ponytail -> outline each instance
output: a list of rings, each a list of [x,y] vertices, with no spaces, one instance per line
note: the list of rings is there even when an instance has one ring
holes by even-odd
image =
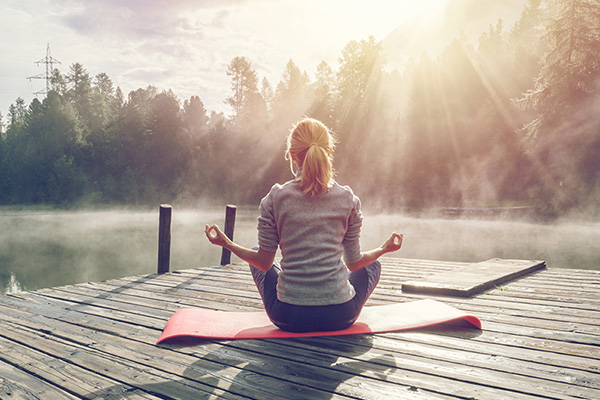
[[[285,158],[289,157],[292,170],[294,161],[302,168],[302,174],[296,178],[304,193],[315,196],[329,189],[333,182],[333,168],[331,155],[333,151],[335,143],[334,137],[327,127],[318,120],[308,118],[300,121],[294,128],[288,138],[288,146]]]

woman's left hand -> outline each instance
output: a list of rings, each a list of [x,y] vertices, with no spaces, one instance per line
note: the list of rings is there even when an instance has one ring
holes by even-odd
[[[386,242],[382,245],[382,249],[383,249],[385,253],[392,252],[399,250],[401,248],[403,239],[403,234],[397,234],[395,231]]]
[[[224,233],[220,229],[216,224],[211,226],[207,225],[205,227],[205,234],[208,239],[212,244],[217,245],[224,247],[228,245],[230,241]]]

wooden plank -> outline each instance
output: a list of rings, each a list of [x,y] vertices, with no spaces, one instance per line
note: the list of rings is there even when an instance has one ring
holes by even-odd
[[[139,347],[135,348],[135,352],[132,352],[133,356],[147,355],[152,354],[156,354],[156,346],[155,348],[152,341],[152,345],[147,352],[140,351]],[[306,390],[308,389],[304,389],[300,391],[304,394],[299,398],[305,398],[304,396],[308,395],[311,397],[313,397],[309,395],[310,392]],[[287,389],[282,392],[286,392],[293,393],[298,392],[298,388],[292,390],[288,387]],[[131,345],[127,346],[124,346],[122,351],[114,351],[123,356],[123,352],[129,347],[131,347]],[[278,393],[282,388],[281,384],[275,385],[271,384],[271,386],[275,386]],[[248,356],[246,355],[241,358],[245,361],[248,361]],[[105,340],[97,342],[107,342]],[[164,357],[160,359],[164,362]],[[229,349],[228,354],[232,353]],[[273,392],[273,396],[277,396]],[[316,394],[317,398],[321,395],[317,395]],[[219,345],[218,348],[222,348]],[[270,366],[273,363],[269,363]],[[222,355],[220,358],[223,359]],[[95,347],[97,346],[92,346]],[[177,357],[180,358],[182,357]],[[306,374],[309,375],[311,374]],[[264,393],[264,388],[263,391]]]
[[[478,297],[473,305],[479,309],[495,312],[499,309],[505,310],[513,315],[518,316],[520,312],[533,315],[538,319],[546,314],[550,317],[556,314],[565,314],[571,322],[591,323],[598,321],[597,314],[589,311],[589,305],[584,307],[585,302],[578,301],[576,305],[567,304],[557,297],[552,301],[548,300],[540,301],[536,304],[532,304],[528,299],[517,301],[508,294],[512,291],[507,286],[506,290],[495,290],[490,293],[502,294],[502,297],[496,297],[491,295]],[[187,302],[190,297],[182,297],[183,293],[194,297],[190,303],[197,301],[211,301],[208,299],[221,298],[226,299],[231,298],[230,304],[243,296],[244,300],[239,303],[245,305],[261,306],[256,289],[241,277],[237,280],[229,279],[212,280],[203,275],[203,280],[179,278],[174,275],[167,278],[173,281],[168,287],[179,287],[178,281],[185,282],[185,292],[181,292],[176,298],[180,299],[179,303]],[[373,295],[372,300],[383,301],[405,301],[422,298],[422,295],[415,295],[407,296],[394,290],[386,289],[384,280]],[[165,293],[165,288],[144,288],[150,297],[155,295],[151,292]],[[463,304],[472,304],[451,297],[443,300],[459,306]],[[204,296],[210,296],[205,299],[191,294],[189,290],[200,290]],[[161,287],[167,281],[161,280]],[[252,297],[251,303],[245,299]],[[141,290],[139,295],[143,296]]]
[[[485,310],[495,314],[498,309],[503,309],[503,315],[511,316],[502,322],[528,326],[554,326],[554,329],[560,329],[564,325],[563,330],[573,331],[573,323],[592,323],[599,320],[598,314],[594,315],[584,316],[583,311],[574,310],[566,308],[564,313],[560,307],[561,302],[547,303],[540,307],[524,302],[517,302],[503,303],[499,300],[493,299],[487,300],[487,297],[480,297],[474,305],[467,306],[472,312]],[[252,303],[242,302],[243,305],[250,305],[260,309],[261,304],[253,288],[244,282],[229,280],[213,280],[204,279],[204,291],[212,291],[212,289],[207,289],[207,285],[215,286],[214,295],[221,296],[225,300],[229,297],[233,299],[239,299],[239,292],[229,292],[229,288],[236,289],[243,286],[249,292],[253,293],[256,299]],[[408,300],[408,298],[400,298],[398,293],[387,291],[378,287],[372,299],[387,301],[395,301],[396,297],[400,301]],[[189,304],[203,307],[205,303],[210,308],[216,308],[214,303],[198,299],[198,303],[187,302],[185,297],[179,297],[179,305]],[[564,323],[553,318],[557,314],[562,313],[569,317],[569,323]],[[463,303],[451,299],[450,303],[460,308]],[[188,291],[195,285],[199,285],[200,281],[185,287]],[[545,325],[542,318],[547,315],[549,322]],[[148,293],[148,299],[155,295],[148,290],[144,291]],[[144,297],[144,293],[140,291],[139,295]],[[578,318],[572,318],[579,315],[582,315]],[[523,317],[518,320],[514,317]],[[589,311],[584,311],[589,315]],[[524,322],[519,322],[522,318]],[[535,314],[534,318],[530,317]]]
[[[415,354],[415,349],[403,350],[399,341],[391,341],[389,346],[381,346],[379,336],[365,337],[327,338],[314,343],[305,339],[297,339],[292,342],[300,344],[295,351],[287,350],[294,358],[298,358],[310,356],[309,348],[333,352],[350,353],[357,344],[361,343],[367,347],[370,351],[358,355],[356,359],[365,360],[376,360],[380,363],[394,369],[428,374],[441,382],[440,376],[467,383],[473,383],[479,386],[494,388],[519,393],[523,385],[529,385],[529,394],[548,394],[552,393],[558,396],[567,395],[575,397],[579,395],[591,396],[597,393],[596,388],[575,384],[572,379],[569,383],[569,387],[565,389],[564,383],[554,379],[550,379],[546,373],[538,373],[528,368],[533,367],[532,363],[525,364],[510,362],[508,358],[503,359],[508,365],[508,369],[501,361],[491,364],[486,356],[480,356],[465,352],[458,352],[451,349],[442,350],[436,347],[429,352],[422,352]],[[581,380],[594,379],[594,374],[588,373],[577,373]],[[502,398],[512,398],[512,393],[501,396],[499,390],[494,392]],[[543,392],[533,389],[544,387]],[[421,350],[424,346],[414,346]],[[485,394],[480,398],[489,398]],[[389,352],[393,350],[393,357]]]
[[[34,399],[46,399],[69,400],[79,398],[66,392],[45,381],[39,379],[18,368],[4,362],[0,362],[0,398],[5,399],[21,399],[25,400]]]
[[[527,290],[531,285],[524,283],[514,282],[507,286],[502,287],[490,291],[489,295],[501,296],[502,299],[510,299],[512,304],[517,308],[523,308],[523,306],[518,306],[520,299],[522,304],[530,303],[532,298],[543,299],[536,302],[538,304],[544,304],[548,306],[543,309],[549,312],[554,313],[562,311],[569,315],[578,314],[577,309],[589,311],[590,303],[600,305],[600,298],[597,297],[592,300],[573,297],[560,296],[560,294],[548,294],[547,286],[537,294],[531,290]],[[187,271],[170,277],[174,279],[184,274],[189,278],[186,282],[186,287],[190,289],[202,286],[245,289],[253,293],[257,291],[254,288],[243,281],[241,276],[236,278],[223,277],[217,271],[207,274],[203,272],[199,278],[194,277],[193,271]],[[388,271],[384,269],[381,280],[374,295],[378,296],[383,293],[386,296],[393,294],[400,296],[400,294],[393,292],[400,287],[395,286],[398,281],[389,276]],[[485,298],[492,298],[495,296],[488,296]],[[526,282],[530,282],[530,276]],[[184,278],[180,278],[182,282]]]
[[[290,367],[290,362],[291,364],[292,360],[287,360],[286,363],[286,365],[289,370]],[[390,389],[388,387],[386,390],[386,393],[390,393]],[[271,362],[268,364],[272,365],[276,365],[276,363],[275,362]],[[383,385],[379,384],[377,386],[378,388],[382,386]],[[322,376],[323,376],[323,372],[318,373]],[[263,354],[263,357],[268,356],[265,354]],[[362,386],[365,386],[365,383],[363,382]],[[282,352],[285,354],[286,354],[286,352]],[[371,392],[373,392],[374,393],[372,389]],[[245,356],[246,358],[248,357],[246,356]],[[309,375],[311,374],[306,374]],[[120,352],[119,354],[121,354]],[[376,392],[378,392],[377,390]]]
[[[467,305],[467,309],[480,313],[484,310],[490,315],[490,319],[505,324],[538,328],[549,328],[550,332],[559,331],[572,332],[574,327],[573,323],[577,323],[580,332],[583,323],[597,323],[599,314],[572,318],[581,313],[566,310],[565,315],[570,317],[567,322],[556,321],[555,314],[562,314],[558,304],[552,307],[539,307],[524,303],[503,303],[498,300],[488,300],[482,297],[477,299],[477,304]],[[378,289],[373,298],[387,302],[394,301],[395,293],[385,293],[381,297],[382,290]],[[147,295],[145,302],[149,306],[154,300],[155,294],[146,290],[136,294],[143,298]],[[174,307],[169,303],[169,309],[173,311],[186,302],[185,298],[179,297],[178,305]],[[223,282],[218,280],[218,286],[235,287],[233,281]],[[260,301],[256,300],[251,303],[245,303],[245,305],[251,305],[255,308],[262,307]],[[507,318],[495,316],[497,309],[502,309]],[[223,298],[237,299],[236,293],[232,293],[229,297],[225,291]],[[449,303],[459,307],[464,304],[453,300]],[[215,304],[207,301],[208,308],[215,308]],[[157,299],[157,309],[162,307]],[[203,306],[204,302],[191,305],[198,305]],[[542,317],[547,316],[547,324]],[[593,331],[594,329],[591,325],[588,330]],[[78,287],[74,287],[69,290],[77,290]],[[221,287],[215,291],[224,291]],[[248,287],[247,283],[243,283],[244,287]],[[220,303],[222,308],[226,304]],[[579,340],[585,337],[581,336]],[[232,309],[240,309],[236,307]]]
[[[163,275],[149,275],[21,293],[0,298],[0,319],[5,329],[0,331],[0,364],[14,369],[13,374],[22,374],[27,387],[44,384],[78,398],[124,393],[142,398],[286,398],[293,399],[406,398],[411,399],[490,398],[545,399],[600,398],[599,361],[600,302],[597,294],[600,274],[548,269],[472,298],[445,296],[440,300],[481,317],[484,331],[450,328],[339,338],[335,337],[295,340],[181,342],[158,346],[154,344],[169,315],[182,306],[194,306],[220,309],[254,310],[263,307],[247,266],[234,264],[228,266],[181,270]],[[398,283],[465,267],[466,263],[383,258],[384,269],[380,283],[369,301],[371,305],[425,298],[424,294],[401,293]]]
[[[44,382],[51,382],[58,393],[47,394],[42,398],[59,398],[61,392],[69,393],[84,397],[93,392],[101,391],[104,397],[120,397],[123,393],[127,393],[127,399],[159,399],[158,397],[140,391],[136,388],[127,385],[119,386],[116,381],[105,378],[93,372],[54,357],[34,349],[19,345],[11,341],[3,340],[0,343],[0,360],[18,367],[22,371],[38,380],[32,382],[36,388],[43,386]],[[6,397],[1,395],[0,398],[15,398],[14,394],[9,396],[5,393]],[[0,369],[0,377],[4,375]],[[4,392],[0,388],[0,395]],[[32,395],[25,398],[33,398]]]
[[[545,268],[545,263],[540,261],[505,260],[497,259],[492,259],[472,264],[445,272],[426,277],[416,281],[410,281],[402,283],[402,291],[409,293],[422,293],[453,296],[469,297],[494,287],[531,273],[540,269]]]
[[[38,335],[35,330],[20,327],[16,327],[9,323],[4,325],[2,334],[3,338],[9,336],[12,340],[26,347],[43,349],[47,353],[58,359],[85,369],[93,369],[98,375],[118,382],[115,386],[108,388],[103,388],[86,393],[86,397],[95,398],[100,396],[109,391],[120,392],[127,392],[129,386],[146,393],[155,394],[160,398],[195,398],[195,396],[205,396],[214,393],[213,388],[202,383],[185,377],[163,371],[157,371],[147,368],[137,360],[132,361],[117,354],[110,354],[96,351],[91,348],[70,343],[48,335]],[[234,399],[241,398],[218,391],[216,395]]]
[[[530,376],[534,378],[557,382],[570,385],[599,389],[600,383],[596,378],[597,374],[597,361],[573,356],[511,346],[510,344],[496,343],[489,340],[489,335],[484,334],[476,338],[465,339],[466,332],[446,330],[444,333],[432,334],[432,330],[421,330],[413,332],[406,332],[402,334],[379,335],[373,338],[373,346],[383,351],[392,352],[398,357],[411,356],[427,359],[432,365],[436,365],[439,360],[467,365],[473,368],[490,371],[499,371],[517,376]],[[557,374],[557,367],[561,370],[562,374]],[[499,372],[489,372],[494,375]]]
[[[194,357],[187,359],[181,355],[175,355],[170,351],[166,352],[168,356],[151,342],[144,345],[134,343],[124,337],[101,338],[107,334],[99,332],[94,332],[93,344],[85,347],[89,349],[102,349],[105,354],[118,354],[120,358],[126,358],[146,367],[151,366],[170,373],[184,374],[188,379],[196,374],[199,378],[206,376],[207,372],[202,372],[206,363],[220,363],[221,367],[212,367],[208,369],[211,375],[226,381],[228,372],[236,376],[235,383],[236,391],[245,390],[246,396],[250,384],[256,387],[255,398],[266,396],[272,398],[323,398],[323,392],[311,389],[297,383],[287,382],[286,378],[291,368],[306,369],[302,375],[307,382],[312,380],[314,376],[320,376],[324,381],[327,375],[321,370],[312,370],[314,366],[298,364],[294,365],[293,360],[286,360],[282,365],[278,358],[273,356],[269,349],[264,349],[262,353],[254,351],[249,353],[241,348],[230,347],[226,348],[219,344],[205,344],[201,346],[202,354],[195,353]],[[351,385],[344,389],[348,375],[343,373],[344,379],[337,378],[333,380],[339,382],[341,392],[356,392],[357,388],[382,395],[386,393],[395,393],[398,389],[403,395],[408,389],[404,388],[387,387],[379,381],[375,386],[366,382],[360,382],[359,386]],[[265,388],[265,376],[279,375],[277,382],[270,382]],[[169,369],[170,362],[177,362],[179,370],[175,371]],[[248,377],[249,381],[245,383],[239,378],[240,374]],[[323,385],[319,390],[329,390],[329,386]],[[406,398],[423,398],[420,396],[414,395]],[[63,328],[51,332],[63,332]],[[236,351],[240,355],[231,358]],[[155,386],[143,385],[145,389]],[[115,345],[115,341],[124,343]],[[55,322],[63,324],[64,320]],[[259,364],[265,366],[257,368]],[[186,360],[190,365],[185,365]],[[249,361],[253,366],[248,366]],[[49,349],[48,343],[45,348]],[[215,384],[219,383],[218,378]]]
[[[513,332],[530,332],[532,336],[544,334],[544,338],[553,340],[560,339],[575,343],[578,342],[582,343],[586,340],[586,343],[594,345],[598,343],[597,337],[589,335],[577,335],[571,332],[569,325],[564,328],[562,333],[559,329],[561,324],[554,321],[550,321],[545,325],[538,323],[539,319],[528,319],[523,318],[523,322],[519,323],[516,327],[510,329]],[[148,298],[145,302],[139,303],[126,301],[123,303],[118,303],[106,298],[101,306],[105,308],[119,309],[128,312],[130,316],[136,314],[140,314],[145,307],[149,309],[141,314],[145,316],[162,315],[166,319],[171,313],[158,313],[154,311],[154,307],[159,307],[159,301]],[[502,325],[495,325],[501,327],[505,331],[509,328],[504,319],[492,316],[488,318],[490,322],[497,321]],[[69,294],[60,295],[75,301],[84,301],[86,297],[82,295]],[[530,321],[536,322],[532,329]],[[575,346],[574,344],[567,344],[566,347]],[[490,325],[487,329],[494,329]],[[173,312],[176,307],[172,308]],[[260,307],[260,304],[255,307]]]
[[[171,231],[172,209],[172,205],[164,204],[159,206],[159,217],[158,262],[158,266],[157,270],[158,274],[169,272],[170,266],[171,242]]]
[[[550,326],[547,330],[533,330],[525,325],[526,330],[517,327],[507,332],[521,334],[519,343],[527,339],[526,335],[524,340],[522,334],[529,333],[532,337],[539,336],[545,340],[544,345],[540,350],[544,350],[557,351],[558,348],[562,351],[567,351],[573,354],[585,355],[588,351],[586,347],[576,343],[571,343],[569,342],[582,341],[585,336],[577,336],[570,333],[562,334],[556,333],[554,329]],[[490,326],[489,331],[497,331],[497,328],[501,328],[498,334],[502,331],[507,331],[507,325],[503,323]],[[533,344],[520,344],[521,347],[526,347],[537,346],[534,339]],[[509,339],[503,338],[502,342],[512,341],[515,339]],[[568,343],[564,343],[559,340],[567,340]],[[570,338],[566,337],[568,336],[573,336]]]

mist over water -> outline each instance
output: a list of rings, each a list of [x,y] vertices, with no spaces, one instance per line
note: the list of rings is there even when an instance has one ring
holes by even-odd
[[[158,209],[151,211],[130,211],[126,210],[73,212],[0,212],[0,294],[91,281],[99,281],[126,276],[155,273],[157,269]],[[600,270],[600,222],[561,222],[554,224],[540,224],[516,221],[472,219],[416,218],[391,214],[370,214],[366,211],[361,242],[365,250],[378,246],[394,231],[404,233],[403,248],[393,256],[408,258],[473,262],[494,258],[545,260],[549,268],[575,268]],[[201,210],[173,210],[172,230],[171,270],[219,265],[221,249],[210,245],[204,236],[204,224],[216,223],[223,227],[224,208]],[[239,207],[237,213],[234,240],[245,246],[256,246],[256,207]],[[234,256],[231,261],[241,261]]]
[[[384,236],[386,232],[394,229],[404,233],[404,241],[401,251],[396,255],[401,257],[466,262],[477,262],[492,258],[538,260],[545,260],[548,267],[555,268],[600,269],[600,223],[566,222],[551,224],[541,224],[528,222],[487,219],[414,218],[390,215],[375,215],[365,217],[362,240],[364,247],[376,246],[375,238]]]

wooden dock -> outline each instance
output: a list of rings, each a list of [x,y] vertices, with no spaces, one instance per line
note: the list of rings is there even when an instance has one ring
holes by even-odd
[[[433,297],[479,317],[483,324],[483,331],[448,327],[372,335],[295,339],[220,341],[195,340],[177,343],[155,344],[168,318],[180,307],[200,307],[223,310],[256,310],[262,306],[246,265],[232,265],[224,267],[197,268],[158,275],[140,276],[12,294],[0,298],[0,399],[195,399],[216,398],[241,399],[600,399],[600,272],[549,268],[471,298]],[[381,282],[367,305],[409,301],[432,296],[401,293],[401,282],[460,267],[465,263],[385,258]]]

